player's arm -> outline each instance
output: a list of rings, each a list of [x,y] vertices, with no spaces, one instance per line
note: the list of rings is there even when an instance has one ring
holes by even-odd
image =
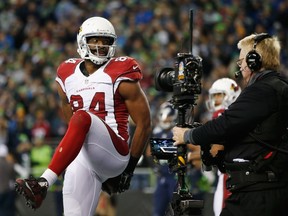
[[[70,105],[67,97],[65,93],[62,89],[60,85],[57,82],[57,88],[58,92],[61,102],[61,107],[66,123],[68,123],[69,122],[71,117],[72,117],[73,113],[72,109]]]
[[[123,192],[129,189],[131,180],[133,173],[138,161],[142,154],[144,150],[151,132],[151,123],[150,110],[147,99],[138,82],[122,81],[119,87],[119,91],[124,100],[131,118],[134,122],[136,127],[135,131],[133,135],[130,150],[130,158],[128,164],[123,173],[116,177],[109,179],[102,184],[102,190],[107,192],[108,194],[119,193]]]
[[[131,146],[130,148],[131,156],[138,159],[140,158],[143,152],[148,141],[148,139],[151,133],[151,121],[150,110],[149,106],[148,101],[143,91],[140,86],[139,82],[124,81],[120,84],[119,89],[120,94],[125,100],[126,105],[131,118],[135,124],[135,131],[131,141]]]

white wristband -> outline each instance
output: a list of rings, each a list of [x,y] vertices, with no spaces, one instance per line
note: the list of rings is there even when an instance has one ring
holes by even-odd
[[[56,182],[58,178],[57,174],[55,173],[50,169],[46,169],[44,173],[43,173],[41,177],[45,178],[47,181],[49,185],[50,186]]]

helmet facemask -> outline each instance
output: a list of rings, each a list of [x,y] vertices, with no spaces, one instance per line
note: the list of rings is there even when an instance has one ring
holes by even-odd
[[[80,28],[79,32],[77,36],[78,48],[78,52],[82,59],[88,59],[94,63],[94,64],[101,65],[106,62],[112,57],[113,57],[115,53],[116,43],[116,39],[117,37],[113,25],[107,20],[101,17],[92,17],[85,21]],[[111,39],[109,45],[103,45],[87,44],[88,38],[92,37],[103,37]],[[106,49],[106,52],[104,54],[103,49]]]
[[[209,90],[209,98],[206,102],[206,106],[208,110],[208,111],[212,112],[217,111],[221,109],[227,109],[237,98],[241,92],[241,89],[234,80],[227,78],[222,78],[215,81]],[[221,105],[215,105],[215,101],[214,96],[216,94],[221,94],[219,93],[224,94],[223,100]]]
[[[80,56],[84,59],[88,59],[90,60],[95,64],[100,65],[106,62],[112,57],[114,56],[115,52],[116,44],[115,46],[114,42],[111,45],[104,45],[88,44],[87,42],[87,38],[92,37],[90,36],[88,37],[83,38],[83,41],[85,41],[82,46],[83,53],[87,53],[86,54],[82,56],[84,57]],[[113,40],[115,39],[111,39],[111,40],[115,41]]]
[[[227,99],[226,93],[222,91],[220,91],[218,92],[211,93],[210,92],[208,101],[206,101],[206,105],[209,111],[213,112],[214,111],[220,110],[221,109],[225,109],[225,107]],[[221,102],[215,100],[220,100],[219,94],[220,96],[220,93],[222,97]],[[217,94],[218,96],[216,96]],[[219,97],[217,98],[215,97]]]

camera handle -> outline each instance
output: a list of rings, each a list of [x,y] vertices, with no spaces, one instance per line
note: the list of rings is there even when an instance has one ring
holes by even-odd
[[[187,148],[186,143],[182,145],[177,145],[177,162],[176,171],[178,179],[178,187],[177,192],[173,192],[173,198],[171,202],[171,207],[170,211],[173,211],[172,215],[177,216],[189,215],[190,216],[202,216],[202,210],[204,206],[204,200],[194,200],[192,195],[189,190],[185,182],[186,171],[187,165],[186,166],[187,152]],[[186,121],[186,114],[187,108],[191,107],[191,104],[184,104],[175,107],[178,109],[177,124],[175,124],[179,127],[191,127],[191,125],[186,124],[185,119]]]
[[[184,145],[177,145],[177,174],[179,187],[178,190],[181,193],[179,194],[188,192],[188,190],[187,186],[185,182],[186,168],[187,168],[186,164],[187,154],[187,148],[186,144],[182,144]],[[186,120],[185,115],[186,117],[186,110],[187,110],[186,106],[179,106],[177,107],[178,111],[177,121],[176,125],[179,127],[186,127],[188,126],[185,121]]]

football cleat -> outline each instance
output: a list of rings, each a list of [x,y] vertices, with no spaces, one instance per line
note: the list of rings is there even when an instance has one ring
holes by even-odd
[[[30,179],[16,179],[15,188],[16,192],[24,197],[26,201],[26,205],[34,210],[40,207],[42,203],[46,196],[48,188],[48,183],[46,179],[42,178],[36,179],[32,177],[28,178]]]

